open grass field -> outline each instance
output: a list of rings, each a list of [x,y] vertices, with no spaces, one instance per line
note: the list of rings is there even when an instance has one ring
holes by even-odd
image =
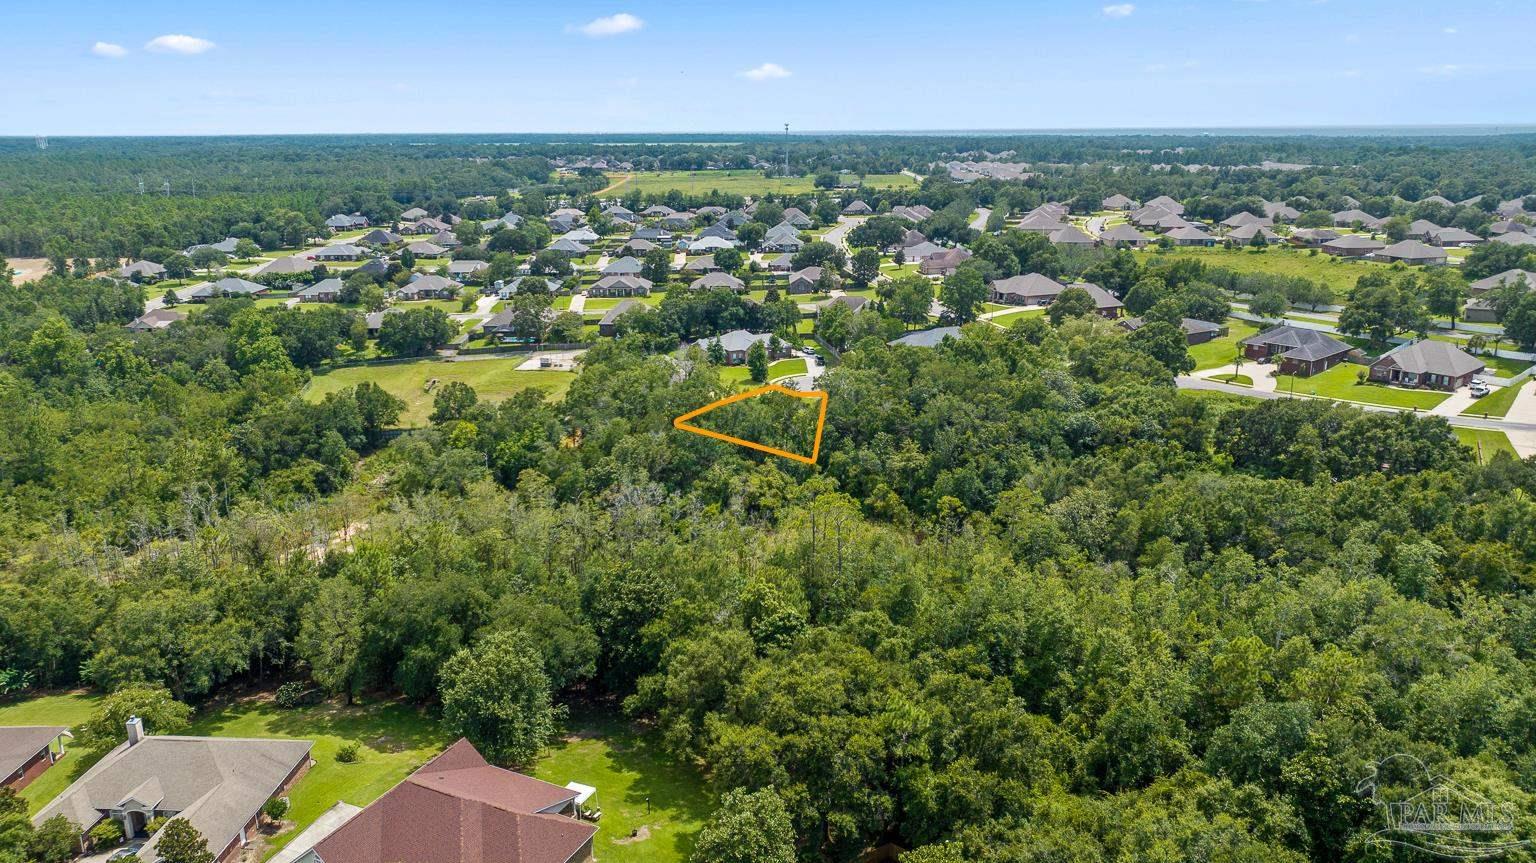
[[[1314,257],[1306,251],[1280,247],[1273,247],[1262,253],[1256,254],[1246,250],[1217,248],[1179,248],[1165,253],[1156,251],[1144,252],[1143,264],[1163,259],[1194,258],[1212,266],[1220,267],[1238,272],[1260,272],[1293,277],[1299,277],[1326,284],[1331,287],[1339,301],[1346,297],[1362,274],[1387,265],[1373,262],[1344,260],[1320,253]]]
[[[1460,413],[1465,416],[1505,417],[1513,404],[1519,392],[1523,387],[1531,385],[1529,378],[1518,385],[1496,389],[1488,395],[1475,401]]]
[[[651,738],[637,734],[630,726],[605,717],[577,715],[567,723],[572,733],[554,745],[534,767],[533,776],[562,786],[573,780],[597,788],[597,793],[587,806],[603,810],[593,845],[594,858],[608,863],[680,863],[690,857],[696,837],[712,806],[698,774],[678,765],[659,751]]]
[[[1498,451],[1502,451],[1518,459],[1518,455],[1511,443],[1506,433],[1497,430],[1456,427],[1453,431],[1459,440],[1475,452],[1479,464],[1488,463]]]
[[[1284,393],[1294,392],[1298,395],[1307,395],[1400,408],[1429,410],[1450,396],[1446,393],[1423,390],[1411,390],[1370,383],[1359,384],[1357,374],[1366,367],[1348,363],[1342,363],[1326,371],[1310,377],[1277,376],[1277,391]]]
[[[436,378],[440,384],[458,380],[473,387],[483,401],[498,401],[526,388],[541,389],[550,399],[559,399],[576,375],[572,372],[552,371],[517,371],[521,357],[468,360],[453,362],[429,358],[401,363],[346,367],[315,375],[303,391],[306,399],[317,401],[327,393],[336,392],[366,381],[377,384],[406,403],[401,419],[402,426],[413,427],[424,425],[432,410],[434,393],[425,390],[426,381]]]
[[[1201,344],[1188,347],[1188,353],[1196,362],[1196,370],[1216,368],[1233,363],[1238,351],[1238,342],[1258,332],[1260,328],[1254,323],[1230,317],[1226,322],[1229,331],[1227,335]]]
[[[991,323],[1000,327],[1006,328],[1019,321],[1029,317],[1040,317],[1045,315],[1047,311],[1045,307],[1022,309],[986,319]]]
[[[692,194],[705,194],[712,191],[742,196],[785,193],[798,194],[814,192],[813,178],[809,176],[782,178],[766,178],[759,170],[667,171],[609,175],[610,185],[599,193],[606,198],[634,193],[661,194],[674,190]],[[871,174],[864,178],[865,185],[875,188],[911,188],[917,185],[917,180],[902,174]]]

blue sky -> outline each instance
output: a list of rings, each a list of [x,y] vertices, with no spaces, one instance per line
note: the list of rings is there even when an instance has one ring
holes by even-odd
[[[0,135],[370,132],[671,131],[806,130],[956,129],[1536,123],[1536,4],[1529,0],[1456,3],[1409,0],[1133,0],[922,3],[899,0],[518,3],[493,0],[221,3],[156,0],[7,4],[0,36],[0,70],[6,83]]]

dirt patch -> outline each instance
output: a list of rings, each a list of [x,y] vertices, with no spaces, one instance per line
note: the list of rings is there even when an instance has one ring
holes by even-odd
[[[630,836],[626,837],[613,839],[612,842],[617,845],[628,845],[637,843],[649,839],[651,834],[648,825],[640,825]]]
[[[604,735],[600,732],[592,729],[581,729],[565,735],[561,738],[564,742],[571,743],[595,739],[601,739]]]
[[[13,281],[19,283],[32,281],[43,277],[48,272],[48,261],[43,258],[10,258],[8,261],[12,269],[17,272],[13,276]]]

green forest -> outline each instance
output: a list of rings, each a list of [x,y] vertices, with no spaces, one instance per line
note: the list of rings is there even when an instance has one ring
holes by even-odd
[[[678,342],[727,326],[674,294],[586,352],[567,391],[554,400],[534,388],[493,403],[462,383],[440,388],[427,427],[401,432],[402,402],[367,381],[308,401],[302,390],[356,329],[351,311],[278,309],[224,298],[168,329],[133,334],[122,327],[144,311],[144,286],[63,272],[17,284],[0,265],[0,689],[10,697],[87,688],[184,725],[188,711],[239,691],[312,692],[341,704],[372,697],[409,703],[505,766],[531,765],[574,711],[635,723],[717,803],[692,852],[695,863],[846,863],[887,845],[906,863],[1420,861],[1423,855],[1371,841],[1383,822],[1362,784],[1379,760],[1405,753],[1487,798],[1514,804],[1516,837],[1536,841],[1536,462],[1498,454],[1480,466],[1444,420],[1308,400],[1256,401],[1174,387],[1192,362],[1168,323],[1130,333],[1084,310],[1021,318],[1006,329],[977,322],[933,349],[886,344],[891,332],[849,332],[841,362],[819,379],[828,409],[819,462],[808,466],[674,429],[672,419],[733,391],[717,363]],[[453,140],[425,150],[365,138],[326,145],[239,139],[228,159],[242,170],[215,180],[217,150],[180,141],[55,143],[47,152],[0,151],[0,252],[28,254],[63,236],[71,258],[177,246],[277,218],[312,227],[330,213],[487,193],[534,210],[563,189],[590,195],[600,177],[549,177],[564,145],[532,143],[497,163],[472,158],[487,143]],[[1444,190],[1452,199],[1533,189],[1529,140],[1486,142],[1231,141],[1216,148],[1231,164],[1281,156],[1371,167],[1261,176],[1245,171],[1123,175],[1115,190],[1245,198]],[[1212,285],[1237,276],[1175,261],[1149,283],[1129,253],[1065,262],[1040,243],[1006,235],[976,244],[994,275],[1054,267],[1130,292],[1186,287],[1175,303],[1228,306]],[[1107,170],[1005,187],[940,182],[888,194],[935,205],[941,228],[992,195],[1043,200],[1068,184],[1094,198],[1113,181]],[[807,143],[807,161],[874,168],[1001,141],[867,138]],[[123,178],[182,160],[200,196],[139,197]],[[1112,158],[1105,141],[1014,141],[1022,159]],[[730,417],[732,434],[773,440],[788,418],[762,408]],[[1412,795],[1417,777],[1380,774],[1382,797]],[[718,146],[769,153],[770,140]]]

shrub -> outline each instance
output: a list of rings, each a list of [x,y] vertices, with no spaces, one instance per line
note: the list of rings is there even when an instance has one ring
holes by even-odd
[[[280,821],[289,810],[290,804],[288,798],[278,797],[267,801],[262,810],[268,819],[274,822]]]
[[[281,685],[275,693],[274,699],[277,706],[286,709],[292,709],[314,703],[316,694],[311,688],[300,682],[289,682]]]
[[[120,822],[109,818],[99,823],[90,829],[87,834],[91,847],[98,850],[114,847],[122,842],[124,838],[123,831]]]
[[[337,752],[335,758],[337,762],[348,764],[358,762],[360,755],[360,746],[355,742],[347,742],[340,747]]]
[[[167,823],[167,818],[163,816],[158,816],[149,820],[145,826],[145,831],[147,835],[152,835],[158,832]]]

